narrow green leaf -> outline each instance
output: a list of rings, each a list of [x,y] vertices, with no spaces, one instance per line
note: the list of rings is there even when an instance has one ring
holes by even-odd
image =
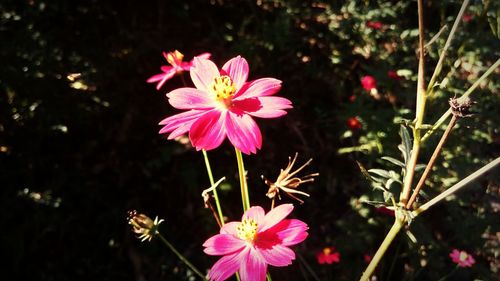
[[[405,160],[405,165],[410,157],[412,144],[410,134],[407,127],[401,125],[400,130],[400,135],[402,139],[403,156]]]
[[[379,169],[369,169],[368,172],[374,174],[375,174],[387,179],[391,178],[391,176],[389,172],[385,170]]]
[[[393,164],[399,166],[399,167],[404,168],[405,166],[405,164],[399,160],[396,159],[391,157],[385,156],[381,157],[381,159],[382,159],[392,163]]]

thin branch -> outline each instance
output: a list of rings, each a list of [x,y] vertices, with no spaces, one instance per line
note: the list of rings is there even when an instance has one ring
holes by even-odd
[[[433,87],[438,76],[442,69],[443,63],[452,40],[459,24],[462,20],[463,14],[469,2],[469,0],[465,0],[462,5],[453,25],[443,49],[440,55],[440,57],[436,66],[433,74],[429,83],[428,88],[429,93],[433,92],[432,91],[432,87]]]
[[[457,121],[457,117],[454,115],[450,121],[446,129],[434,151],[421,177],[417,185],[414,190],[412,195],[406,206],[406,209],[410,209],[419,193],[420,190],[424,184],[439,154],[451,131],[455,125]]]
[[[431,207],[459,190],[463,187],[475,180],[481,176],[485,173],[492,169],[497,165],[500,164],[500,157],[499,157],[489,163],[459,182],[431,200],[421,206],[412,212],[413,217],[415,217],[427,210]]]

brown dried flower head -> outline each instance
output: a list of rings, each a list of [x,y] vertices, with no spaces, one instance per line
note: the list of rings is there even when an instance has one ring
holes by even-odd
[[[467,97],[463,98],[459,98],[453,97],[454,98],[450,98],[449,103],[453,115],[454,115],[458,117],[469,117],[473,115],[473,114],[470,110],[473,104],[477,103],[471,100],[471,99]]]
[[[157,216],[154,221],[150,218],[144,214],[137,213],[137,210],[127,211],[127,218],[128,222],[132,227],[134,233],[138,234],[138,239],[141,239],[142,242],[146,240],[150,241],[158,232],[158,225],[165,220],[161,219],[159,220]]]
[[[295,175],[312,162],[312,159],[310,159],[298,169],[292,172],[291,171],[299,153],[295,153],[293,160],[289,156],[289,162],[286,168],[281,170],[279,175],[276,181],[272,182],[263,176],[262,177],[264,181],[269,187],[269,188],[266,194],[267,197],[273,200],[273,205],[276,195],[281,201],[280,192],[281,190],[287,195],[292,198],[299,201],[301,205],[304,201],[293,194],[297,194],[309,197],[310,195],[302,191],[297,190],[298,186],[304,183],[314,181],[314,177],[319,176],[319,173],[314,173],[307,175],[303,177],[296,177]]]

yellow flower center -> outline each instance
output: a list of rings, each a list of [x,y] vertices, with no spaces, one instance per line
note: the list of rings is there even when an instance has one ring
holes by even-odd
[[[181,63],[183,59],[184,55],[177,50],[173,51],[175,52],[171,52],[166,55],[167,62],[173,66],[175,66]]]
[[[331,253],[331,248],[329,247],[327,247],[323,249],[323,254],[326,255],[330,255]]]
[[[236,89],[233,82],[229,76],[224,75],[215,78],[208,88],[211,93],[215,99],[219,101],[224,103],[228,107],[231,103],[231,98],[234,94],[236,91]]]
[[[467,259],[468,255],[466,252],[462,251],[461,251],[459,256],[459,260],[461,261],[465,261]]]
[[[237,235],[240,239],[248,241],[254,241],[256,237],[258,225],[257,224],[253,219],[243,219],[239,226],[237,228]]]

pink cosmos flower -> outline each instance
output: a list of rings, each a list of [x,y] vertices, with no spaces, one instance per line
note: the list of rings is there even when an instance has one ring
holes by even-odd
[[[245,154],[256,153],[256,150],[261,148],[262,138],[260,130],[252,117],[269,118],[274,118],[287,114],[285,110],[293,107],[288,99],[271,96],[281,89],[281,81],[273,78],[263,78],[247,82],[249,67],[247,61],[239,55],[225,63],[221,70],[210,60],[195,58],[190,73],[193,82],[196,88],[179,88],[168,93],[169,103],[175,108],[188,110],[162,120],[159,124],[165,126],[160,130],[160,134],[170,132],[168,139],[173,139],[189,131],[190,142],[198,150],[210,150],[218,147],[227,136],[229,140],[234,146]]]
[[[471,255],[464,251],[459,251],[458,249],[454,249],[449,255],[454,263],[455,263],[460,267],[471,267],[475,263],[475,259]]]
[[[173,77],[177,74],[181,73],[184,71],[189,71],[192,66],[192,62],[183,62],[184,55],[178,51],[174,50],[176,51],[167,53],[163,52],[163,55],[167,61],[171,65],[165,65],[161,67],[162,73],[154,75],[147,80],[148,83],[154,83],[158,82],[156,89],[158,90],[162,87],[165,82]],[[210,53],[204,53],[197,56],[200,58],[209,59],[211,55]]]
[[[373,22],[371,21],[367,21],[366,24],[367,27],[374,29],[381,29],[383,26],[382,22],[377,21]]]
[[[369,92],[373,89],[376,89],[377,87],[377,83],[376,79],[372,76],[368,75],[364,76],[363,76],[361,80],[362,87],[367,91]]]
[[[300,243],[306,239],[308,226],[304,222],[294,219],[285,219],[293,209],[293,204],[284,204],[276,207],[266,214],[262,208],[257,206],[249,208],[243,215],[241,222],[228,222],[221,228],[220,233],[210,238],[203,244],[205,253],[209,255],[223,255],[212,267],[208,275],[209,279],[217,281],[225,280],[238,271],[242,281],[262,281],[266,280],[267,265],[282,267],[290,265],[295,258],[295,253],[288,247]]]
[[[328,264],[339,263],[340,261],[340,253],[335,251],[335,247],[326,247],[316,254],[316,257],[319,264]]]

